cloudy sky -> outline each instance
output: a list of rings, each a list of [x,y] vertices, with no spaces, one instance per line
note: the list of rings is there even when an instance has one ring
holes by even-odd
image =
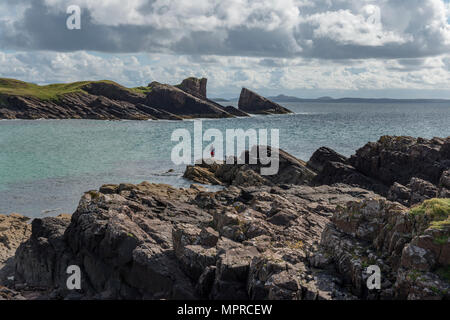
[[[450,98],[450,0],[195,0],[0,0],[0,77],[15,78],[40,84],[84,80],[112,79],[127,86],[145,85],[153,80],[174,84],[189,76],[207,77],[209,81],[209,97],[236,97],[241,87],[246,86],[267,95],[282,93],[304,97],[333,96],[417,98]],[[76,4],[81,8],[81,30],[67,30],[67,7]]]

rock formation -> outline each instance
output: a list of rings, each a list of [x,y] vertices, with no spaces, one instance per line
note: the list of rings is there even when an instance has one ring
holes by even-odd
[[[79,265],[83,275],[81,296],[99,299],[197,299],[201,298],[220,299],[286,299],[347,297],[348,293],[336,283],[330,283],[326,289],[319,282],[334,278],[332,274],[317,274],[307,265],[308,249],[318,242],[329,217],[338,205],[342,206],[350,200],[364,199],[375,195],[361,189],[299,186],[286,189],[276,187],[244,188],[233,187],[217,193],[199,191],[193,188],[181,190],[167,186],[144,183],[139,185],[104,186],[101,191],[92,191],[85,194],[70,222],[54,218],[37,219],[33,221],[33,234],[29,240],[21,245],[16,256],[16,285],[23,286],[52,288],[51,298],[74,296],[65,287],[67,265]]]
[[[422,205],[412,209],[408,209],[397,203],[390,202],[382,198],[348,203],[345,207],[339,208],[334,214],[322,235],[320,256],[327,255],[342,276],[344,283],[352,286],[352,292],[359,297],[373,299],[429,299],[438,300],[450,298],[450,243],[449,239],[450,231],[450,199],[436,199],[425,201]],[[376,265],[380,267],[383,277],[383,282],[380,290],[369,292],[366,285],[368,275],[364,272],[368,265]]]
[[[31,236],[31,226],[28,224],[29,218],[23,216],[18,214],[12,214],[7,216],[3,215],[0,215],[0,286],[8,281],[8,278],[14,275],[14,257],[16,250],[22,242],[26,241]]]
[[[327,148],[320,148],[307,164],[281,150],[267,148],[271,154],[279,153],[279,173],[272,176],[261,175],[260,152],[268,147],[257,147],[240,155],[242,160],[256,160],[255,164],[203,163],[186,169],[185,177],[204,183],[222,184],[225,189],[212,193],[197,184],[185,189],[147,183],[102,186],[98,191],[89,191],[82,198],[76,211],[71,217],[33,219],[31,236],[21,230],[15,246],[22,241],[14,257],[14,280],[6,283],[8,289],[0,287],[0,298],[12,299],[30,296],[19,294],[38,288],[49,299],[280,299],[284,300],[415,299],[450,299],[450,293],[450,199],[436,199],[441,195],[448,195],[449,174],[447,146],[449,138],[428,140],[403,137],[383,137],[382,141],[396,141],[387,147],[376,144],[360,149],[350,160]],[[82,290],[68,292],[66,268],[70,265],[78,265],[82,272]],[[381,289],[368,290],[368,266],[378,266],[382,272]],[[421,167],[431,163],[434,169],[419,171],[406,167],[396,172],[389,171],[399,161]],[[356,185],[378,183],[381,189],[401,202],[388,200],[380,194]],[[373,172],[391,172],[389,180]],[[326,176],[333,185],[317,183]],[[375,147],[382,152],[383,158],[372,151]],[[400,183],[408,180],[407,187]],[[6,255],[14,255],[10,249]]]
[[[203,163],[199,165],[192,166],[188,166],[186,171],[184,177],[200,183],[204,183],[243,186],[268,185],[283,184],[306,185],[310,184],[317,174],[308,168],[305,162],[296,158],[284,151],[271,148],[272,147],[255,147],[251,148],[251,152],[247,151],[243,152],[239,159],[228,159],[226,164],[215,162],[212,164]],[[261,169],[271,165],[262,165],[259,153],[268,154],[276,153],[278,157],[278,163],[279,169],[277,175],[261,176]],[[254,154],[257,158],[250,159]]]
[[[391,199],[406,204],[413,204],[438,196],[447,194],[446,172],[450,167],[450,138],[435,138],[430,140],[421,138],[384,136],[380,138],[378,142],[370,142],[348,159],[329,150],[321,148],[314,154],[309,163],[309,167],[318,170],[318,174],[315,180],[315,184],[328,184],[343,183],[360,187],[374,191]]]
[[[229,113],[237,117],[247,117],[251,116],[247,113],[243,111],[232,106],[227,106],[222,108]]]
[[[319,172],[323,171],[325,165],[329,162],[335,162],[344,164],[348,163],[348,159],[344,156],[327,147],[322,147],[315,151],[311,157],[307,164],[308,167],[315,171]]]
[[[369,143],[365,146],[357,151],[355,155],[350,158],[349,162],[360,172],[368,176],[379,180],[389,186],[396,182],[405,185],[409,183],[412,177],[416,177],[428,181],[437,186],[444,170],[450,166],[450,137],[446,138],[435,138],[430,140],[421,138],[384,136],[380,138],[378,142],[374,143]]]
[[[152,82],[149,86],[151,89],[146,98],[144,104],[154,108],[159,109],[187,118],[197,118],[201,117],[206,118],[222,118],[235,117],[228,113],[214,103],[199,97],[197,95],[193,95],[174,86]]]
[[[186,118],[228,118],[237,116],[242,117],[249,115],[243,110],[239,110],[231,106],[225,107],[207,98],[206,93],[207,79],[187,78],[180,85],[175,86],[153,82],[146,87],[129,89],[111,81],[82,82],[44,86],[39,86],[10,79],[0,79],[0,119],[83,119],[116,120],[122,119],[133,120],[180,120]],[[252,98],[258,104],[261,99],[266,100],[264,109],[270,105],[270,101],[258,96],[258,99]],[[274,109],[264,113],[273,113]]]
[[[240,108],[238,109],[251,114],[285,114],[292,113],[291,111],[257,94],[256,93],[245,88],[243,88],[240,95],[238,107]]]
[[[191,77],[184,80],[183,80],[181,84],[177,85],[177,87],[186,92],[192,95],[202,99],[206,99],[207,97],[207,79],[205,78],[199,79]]]

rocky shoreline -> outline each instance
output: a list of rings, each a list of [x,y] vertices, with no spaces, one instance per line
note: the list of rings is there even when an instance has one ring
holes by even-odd
[[[145,182],[138,185],[123,184],[102,186],[99,190],[86,192],[73,215],[33,220],[30,227],[26,218],[18,215],[0,216],[0,266],[7,264],[0,273],[0,299],[243,299],[326,300],[431,299],[450,299],[450,138],[421,139],[386,136],[361,148],[352,157],[347,158],[326,147],[318,149],[307,163],[281,150],[270,150],[280,154],[280,170],[276,176],[260,176],[260,163],[252,165],[202,164],[186,168],[185,177],[199,183],[224,185],[224,190],[213,193],[194,183],[188,190]],[[82,290],[69,291],[66,286],[68,265],[78,265],[82,272]],[[376,264],[381,270],[381,290],[368,290],[366,267]],[[246,152],[242,156],[248,158],[252,153]]]
[[[69,84],[39,87],[35,85],[10,79],[0,79],[0,119],[85,119],[108,120],[179,120],[197,118],[221,118],[246,117],[250,114],[285,114],[293,112],[245,88],[242,89],[239,109],[232,106],[223,106],[207,98],[206,89],[207,79],[187,78],[180,84],[175,86],[153,82],[146,87],[130,89],[111,81],[84,82]]]

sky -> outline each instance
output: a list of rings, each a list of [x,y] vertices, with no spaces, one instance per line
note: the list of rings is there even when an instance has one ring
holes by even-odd
[[[308,98],[324,96],[345,97],[436,98],[450,98],[450,0],[195,0],[0,0],[0,77],[14,78],[40,84],[109,79],[130,87],[146,85],[153,81],[176,84],[188,76],[208,77],[208,96],[213,97],[236,98],[243,86],[265,95],[285,94]],[[66,8],[74,4],[81,8],[81,30],[68,30],[66,22],[69,16]]]

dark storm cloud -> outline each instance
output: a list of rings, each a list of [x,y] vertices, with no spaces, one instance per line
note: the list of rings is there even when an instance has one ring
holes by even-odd
[[[81,16],[82,30],[67,30],[66,25],[67,15],[63,13],[49,10],[42,0],[34,0],[25,12],[23,18],[16,22],[11,26],[3,24],[0,28],[5,31],[0,34],[0,41],[3,47],[15,49],[66,51],[91,50],[95,51],[116,53],[127,52],[156,51],[160,52],[166,50],[159,42],[173,36],[169,30],[156,30],[150,26],[138,26],[132,25],[110,26],[95,24],[88,10],[83,10]]]
[[[337,60],[342,59],[390,58],[418,58],[448,53],[450,49],[450,29],[442,11],[443,3],[438,0],[384,1],[378,5],[367,5],[368,1],[314,1],[308,6],[297,4],[294,0],[283,2],[284,6],[276,5],[276,1],[268,0],[257,6],[250,1],[241,7],[232,1],[226,4],[218,2],[204,9],[200,4],[198,10],[177,7],[175,0],[173,6],[155,6],[156,0],[135,1],[137,13],[148,18],[138,23],[132,20],[123,23],[119,14],[126,16],[127,12],[118,13],[110,18],[121,22],[109,24],[95,18],[93,6],[82,8],[82,30],[69,30],[65,27],[67,16],[62,9],[48,6],[44,0],[6,0],[7,6],[29,5],[22,16],[9,19],[0,19],[0,44],[2,49],[30,50],[71,51],[85,50],[112,53],[132,53],[143,52],[197,55],[250,56],[256,57],[281,58],[301,57]],[[378,22],[368,22],[377,12],[381,14]],[[239,15],[246,18],[239,22]]]

